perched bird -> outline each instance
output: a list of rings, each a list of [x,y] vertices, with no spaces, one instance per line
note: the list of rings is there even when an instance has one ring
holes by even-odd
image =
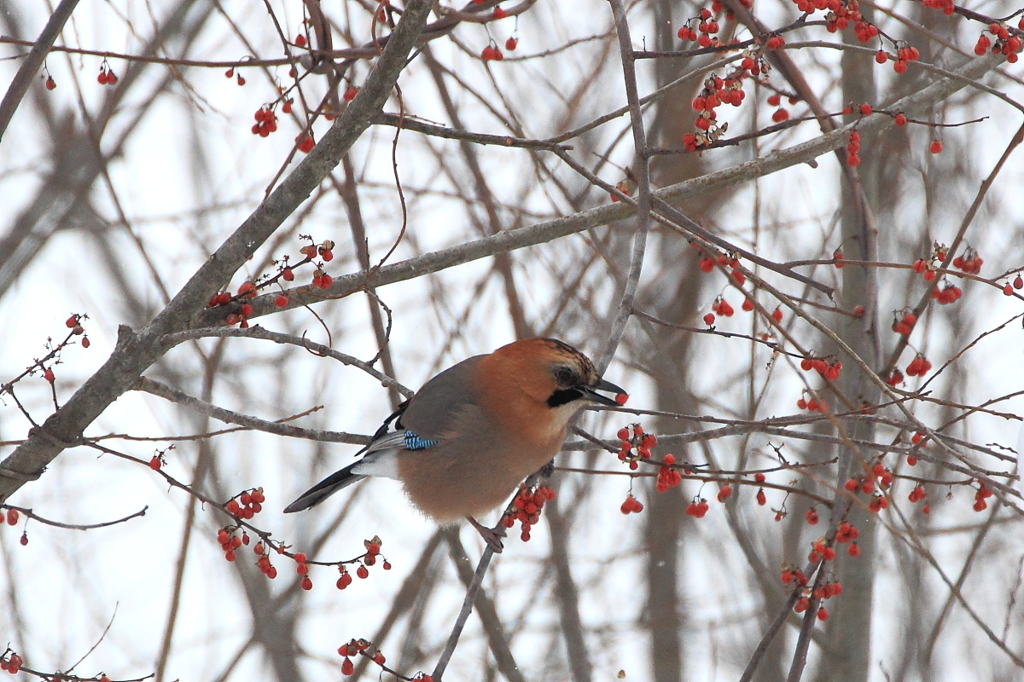
[[[285,514],[313,507],[335,492],[370,475],[400,479],[410,500],[426,515],[443,524],[466,517],[495,551],[502,551],[497,534],[474,519],[506,502],[524,479],[549,462],[559,450],[565,438],[569,419],[588,402],[615,406],[625,401],[626,391],[600,377],[587,356],[566,343],[550,338],[533,338],[508,344],[487,355],[472,356],[430,379],[414,397],[402,403],[377,431],[371,443],[357,454],[361,459],[324,479],[285,508]],[[615,392],[618,400],[601,395],[596,391]]]

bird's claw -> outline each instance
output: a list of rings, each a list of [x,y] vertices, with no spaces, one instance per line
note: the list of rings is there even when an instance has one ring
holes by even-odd
[[[503,544],[501,540],[506,534],[506,530],[503,525],[495,529],[489,528],[481,524],[472,517],[467,517],[467,519],[494,553],[502,553],[503,549]]]

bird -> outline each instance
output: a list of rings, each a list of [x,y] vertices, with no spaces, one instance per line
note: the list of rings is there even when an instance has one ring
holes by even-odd
[[[562,446],[570,419],[587,403],[612,406],[623,404],[628,396],[622,388],[602,378],[586,355],[567,343],[551,338],[531,338],[512,342],[488,354],[470,357],[437,374],[384,421],[368,445],[355,454],[359,459],[317,483],[285,508],[283,513],[294,513],[314,507],[336,492],[369,476],[399,479],[412,505],[443,526],[467,519],[494,551],[501,552],[504,529],[492,530],[475,520],[508,500],[522,481],[549,463]],[[614,399],[598,392],[615,393]]]

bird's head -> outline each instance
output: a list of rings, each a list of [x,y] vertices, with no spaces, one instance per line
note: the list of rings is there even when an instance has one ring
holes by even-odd
[[[563,342],[549,338],[534,338],[515,342],[494,351],[493,355],[504,360],[514,374],[513,378],[522,390],[536,400],[546,403],[549,408],[556,409],[566,406],[580,407],[582,402],[590,402],[612,406],[624,403],[625,391],[618,386],[601,378],[590,359],[577,349]],[[609,397],[599,392],[613,393],[616,397]]]

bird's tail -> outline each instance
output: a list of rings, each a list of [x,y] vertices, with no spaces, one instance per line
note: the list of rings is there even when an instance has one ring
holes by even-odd
[[[331,495],[344,488],[365,478],[367,476],[354,473],[353,468],[361,462],[357,462],[332,474],[308,490],[284,509],[284,513],[291,513],[306,510],[318,504]]]

